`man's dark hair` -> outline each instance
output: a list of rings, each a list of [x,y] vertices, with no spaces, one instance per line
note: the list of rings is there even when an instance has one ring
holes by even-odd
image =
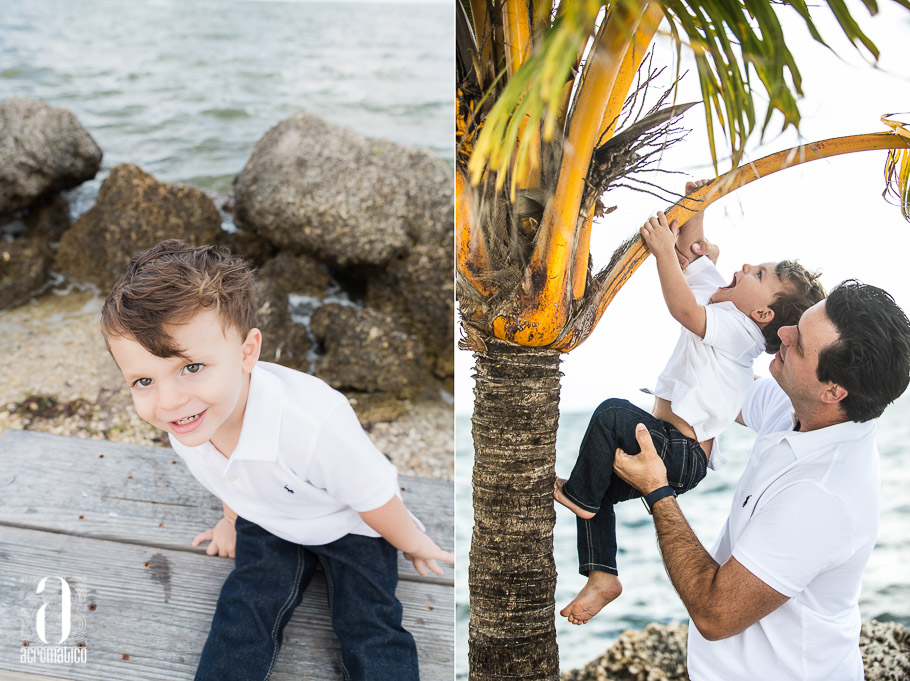
[[[775,298],[769,306],[775,313],[774,318],[761,330],[765,340],[765,351],[770,354],[774,354],[780,349],[781,343],[778,332],[781,327],[795,325],[806,310],[825,298],[825,291],[819,279],[821,273],[808,270],[796,261],[785,260],[779,262],[774,271],[784,288]]]
[[[823,382],[831,381],[843,387],[849,394],[839,403],[850,421],[863,422],[880,416],[886,407],[903,393],[910,382],[910,321],[891,295],[882,289],[853,280],[846,280],[832,290],[825,303],[826,314],[838,331],[839,339],[820,351],[816,377]]]

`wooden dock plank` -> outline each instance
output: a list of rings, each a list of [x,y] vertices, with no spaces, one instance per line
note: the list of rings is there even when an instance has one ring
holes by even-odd
[[[0,435],[0,681],[46,681],[56,679],[114,681],[192,679],[221,586],[234,561],[210,557],[189,545],[194,535],[212,526],[220,516],[220,503],[194,480],[173,450],[9,430]],[[87,664],[54,664],[19,661],[24,632],[34,631],[35,607],[23,602],[39,577],[54,575],[81,580],[93,609],[84,608]],[[398,595],[404,606],[405,625],[416,637],[423,679],[449,681],[453,675],[454,602],[453,571],[447,565],[444,577],[420,578],[402,557]],[[338,642],[330,626],[323,576],[318,571],[285,632],[285,643],[272,679],[341,680]],[[454,544],[454,502],[451,482],[401,477],[403,499],[440,545],[451,550]]]
[[[0,591],[4,596],[0,601],[0,669],[67,679],[98,681],[192,680],[222,582],[232,568],[232,561],[192,553],[9,527],[0,527]],[[34,587],[35,576],[58,575],[85,586],[88,603],[79,604],[85,621],[86,664],[21,663],[22,621],[36,614],[25,607],[25,599]],[[272,679],[278,681],[297,679],[341,680],[338,641],[333,632],[326,604],[325,582],[321,573],[316,574],[285,632],[285,642]],[[402,581],[397,593],[404,606],[404,626],[415,635],[423,680],[451,681],[453,665],[452,637],[454,600],[452,590],[435,584]]]
[[[177,550],[200,550],[190,547],[193,537],[214,525],[221,516],[221,503],[193,478],[180,458],[169,448],[130,445],[25,431],[8,430],[0,434],[0,523],[19,527],[51,530],[89,537],[147,544]],[[444,481],[402,476],[400,480],[404,502],[425,525],[430,536],[445,549],[454,551],[454,504],[452,483]],[[402,579],[419,579],[410,563],[399,555],[399,572]],[[454,570],[445,565],[443,578],[432,575],[426,579],[449,585],[454,584]]]

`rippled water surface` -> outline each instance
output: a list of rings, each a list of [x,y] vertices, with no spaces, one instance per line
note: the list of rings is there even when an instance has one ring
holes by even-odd
[[[276,123],[304,108],[364,135],[427,148],[446,160],[452,161],[454,34],[452,5],[445,3],[278,2],[246,0],[27,0],[0,0],[0,99],[12,95],[41,99],[72,110],[105,152],[98,183],[117,162],[133,162],[162,180],[186,182],[227,193],[234,175],[242,169],[256,141]]]
[[[634,500],[616,505],[620,576],[624,586],[623,594],[587,624],[579,627],[568,624],[564,618],[557,617],[557,632],[562,670],[581,666],[600,654],[627,628],[641,629],[649,622],[687,621],[687,614],[666,575],[658,552],[653,524],[639,501]],[[879,422],[878,435],[882,480],[881,519],[878,542],[864,574],[860,605],[862,617],[898,621],[910,627],[910,501],[910,395],[905,395],[887,410]],[[711,471],[697,489],[680,497],[680,505],[703,544],[710,548],[723,526],[737,481],[743,470],[754,439],[747,429],[735,426],[722,436],[722,447],[729,462],[719,472]],[[457,679],[467,679],[468,598],[467,591],[467,566],[473,514],[470,503],[472,452],[469,416],[459,416],[456,421],[456,491],[459,502],[456,528],[457,550]],[[554,541],[558,576],[556,597],[557,609],[569,602],[585,581],[578,573],[574,516],[566,509],[558,507]],[[589,418],[588,413],[562,413],[557,438],[557,473],[565,477],[570,473]]]

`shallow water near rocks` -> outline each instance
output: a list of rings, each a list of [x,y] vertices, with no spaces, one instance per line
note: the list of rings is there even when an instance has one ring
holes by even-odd
[[[242,169],[256,142],[273,126],[302,108],[363,135],[426,148],[447,161],[453,160],[451,78],[439,76],[454,73],[452,8],[446,3],[300,2],[154,0],[124,3],[113,0],[32,0],[26,3],[4,3],[0,23],[0,99],[13,95],[43,100],[71,110],[105,151],[100,175],[76,196],[78,215],[90,208],[101,180],[117,162],[135,163],[161,181],[190,183],[222,194],[230,194],[233,177]]]

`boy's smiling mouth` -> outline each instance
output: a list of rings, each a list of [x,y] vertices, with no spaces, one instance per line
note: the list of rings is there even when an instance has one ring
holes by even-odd
[[[202,421],[207,411],[207,408],[201,412],[178,420],[170,421],[169,424],[175,432],[182,434],[193,431]]]

